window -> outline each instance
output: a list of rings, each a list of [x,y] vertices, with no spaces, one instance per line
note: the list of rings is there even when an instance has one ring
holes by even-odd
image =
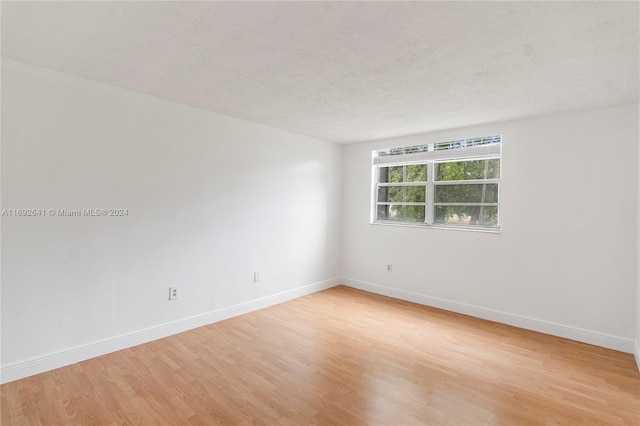
[[[373,151],[373,185],[372,222],[384,224],[413,225],[468,229],[499,230],[499,200],[501,157],[501,135],[487,137]]]

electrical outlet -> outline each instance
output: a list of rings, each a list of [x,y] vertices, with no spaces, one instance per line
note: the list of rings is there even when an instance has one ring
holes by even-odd
[[[386,267],[387,272],[392,272],[392,264],[387,264]]]
[[[180,292],[179,291],[179,287],[177,286],[172,286],[170,287],[169,288],[169,300],[177,300],[179,297]]]
[[[259,283],[260,281],[260,272],[254,272],[253,282],[255,283]]]

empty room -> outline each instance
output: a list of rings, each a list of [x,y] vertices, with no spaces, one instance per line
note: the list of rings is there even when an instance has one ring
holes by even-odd
[[[640,425],[640,52],[640,3],[635,1],[506,2],[335,2],[1,1],[1,198],[0,377],[2,425]]]

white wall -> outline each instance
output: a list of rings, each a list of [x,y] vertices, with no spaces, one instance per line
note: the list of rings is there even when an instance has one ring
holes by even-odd
[[[636,330],[635,353],[635,358],[639,371],[640,369],[640,195],[638,195],[637,218],[638,223],[637,226],[637,242],[636,250],[637,254],[636,269],[637,286],[636,295],[637,299],[636,312]],[[637,168],[638,188],[638,192],[640,192],[640,135],[638,138],[638,153]],[[637,120],[637,123],[640,123],[640,108],[639,108]]]
[[[2,65],[2,208],[128,208],[130,215],[124,218],[68,217],[2,218],[1,358],[3,382],[31,374],[335,284],[341,274],[349,285],[629,351],[640,343],[640,272],[638,196],[638,105],[633,105],[483,126],[343,147],[5,59]],[[377,226],[369,224],[371,149],[493,133],[503,131],[502,234]],[[181,300],[168,302],[168,285],[181,285]],[[252,284],[252,272],[261,271],[262,284]],[[394,263],[393,273],[384,272],[385,263]]]
[[[36,362],[151,328],[289,291],[290,297],[336,284],[340,265],[341,172],[342,150],[340,146],[5,59],[2,63],[2,207],[55,209],[127,208],[129,217],[2,217],[2,364],[5,375],[14,367]],[[168,302],[168,285],[181,285],[181,299]],[[261,284],[253,284],[253,271],[261,271]],[[60,356],[49,368],[75,358]],[[292,291],[314,283],[306,290]]]
[[[631,352],[636,330],[636,242],[638,188],[637,175],[638,105],[624,106],[460,129],[413,137],[347,146],[344,151],[343,234],[343,274],[352,286]],[[501,131],[503,135],[503,178],[501,190],[501,234],[431,229],[369,225],[371,194],[371,150],[379,148],[494,134]],[[384,272],[386,263],[393,263],[393,273]]]

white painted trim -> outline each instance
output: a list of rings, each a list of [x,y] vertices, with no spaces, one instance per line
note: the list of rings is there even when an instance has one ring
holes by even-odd
[[[640,372],[640,340],[636,340],[635,343],[635,350],[634,355],[637,367]]]
[[[131,347],[227,319],[244,314],[333,287],[340,284],[340,278],[333,278],[320,282],[311,284],[231,306],[194,316],[98,341],[58,351],[5,365],[0,368],[0,383],[6,383],[58,368]]]
[[[634,340],[605,334],[570,326],[518,315],[453,301],[397,289],[343,277],[342,282],[346,286],[382,295],[450,311],[543,333],[628,353],[634,353]],[[636,363],[640,357],[640,346],[635,342]]]

